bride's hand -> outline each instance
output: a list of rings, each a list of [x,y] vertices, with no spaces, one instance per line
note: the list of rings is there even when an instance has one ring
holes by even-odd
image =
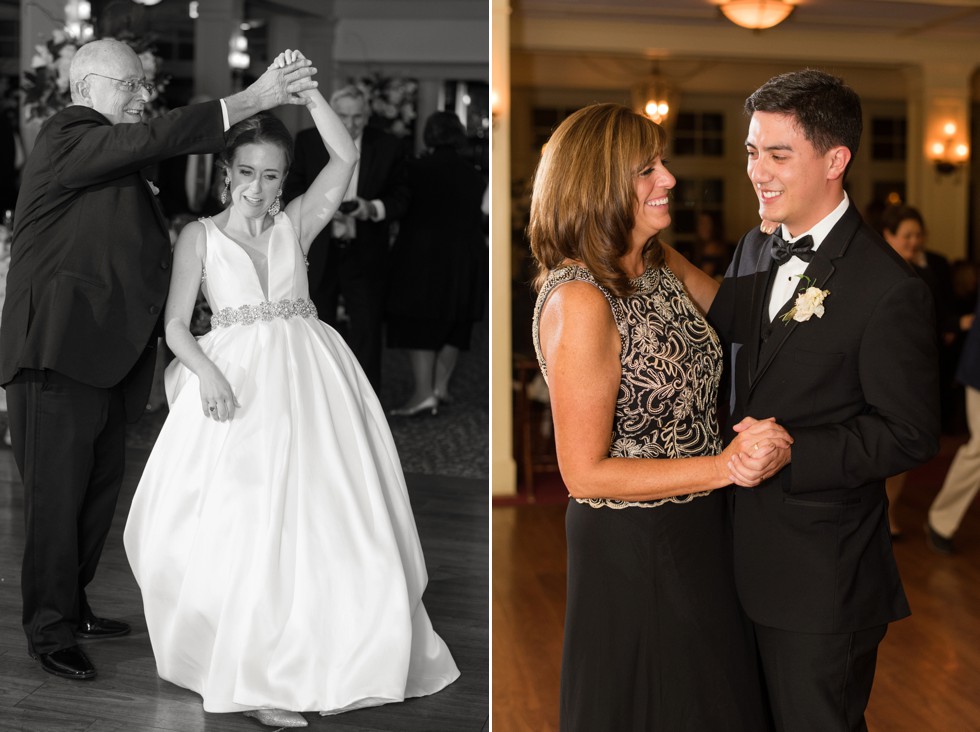
[[[296,61],[305,59],[306,57],[298,50],[287,49],[279,54],[273,61],[268,68],[282,68]]]
[[[268,68],[283,68],[288,65],[297,61],[307,59],[299,50],[286,49],[277,56]],[[308,106],[312,103],[310,90],[298,92],[299,96],[303,98]]]
[[[230,384],[216,365],[199,375],[201,404],[204,416],[219,422],[230,420],[234,417],[235,409],[240,407]]]

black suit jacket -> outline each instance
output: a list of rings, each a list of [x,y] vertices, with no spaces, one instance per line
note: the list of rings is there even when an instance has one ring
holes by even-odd
[[[169,284],[171,253],[167,222],[141,169],[175,153],[217,151],[223,146],[223,123],[220,105],[217,101],[178,109],[144,124],[112,124],[99,113],[87,107],[69,106],[44,123],[25,166],[16,212],[6,296],[0,327],[0,383],[7,384],[21,368],[51,369],[88,385],[105,388],[126,382],[127,414],[131,419],[143,412],[153,370],[152,351]]]
[[[357,195],[366,200],[380,199],[385,207],[385,218],[379,222],[357,221],[355,243],[349,255],[360,269],[370,273],[374,268],[383,266],[389,246],[391,221],[402,217],[407,209],[409,195],[404,168],[407,150],[404,142],[398,138],[367,126],[363,132],[360,154],[357,190]],[[329,155],[316,128],[307,128],[296,135],[294,160],[284,186],[284,197],[287,202],[305,191],[329,160]],[[329,241],[331,228],[329,224],[314,241],[313,246],[325,249]],[[322,273],[312,271],[315,261],[326,262],[321,258],[315,260],[311,257],[310,281],[312,289]],[[376,274],[380,277],[384,274],[379,270]]]
[[[852,204],[818,249],[805,273],[817,288],[828,290],[823,318],[783,323],[778,315],[766,340],[771,239],[756,229],[742,239],[708,316],[732,354],[731,423],[747,415],[757,418],[775,417],[794,437],[791,464],[755,489],[734,488],[735,574],[740,598],[751,620],[767,626],[808,633],[841,633],[882,625],[910,613],[893,556],[887,523],[884,479],[922,463],[937,453],[939,432],[938,361],[932,298],[926,285],[862,219]]]

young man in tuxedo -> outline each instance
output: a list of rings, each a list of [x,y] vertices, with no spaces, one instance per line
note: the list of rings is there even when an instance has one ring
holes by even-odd
[[[333,93],[329,103],[344,123],[359,149],[360,157],[342,204],[331,223],[314,241],[308,255],[310,293],[320,319],[334,327],[338,327],[338,302],[342,297],[348,324],[338,329],[344,337],[376,391],[380,391],[383,317],[385,304],[388,253],[391,235],[391,222],[403,216],[407,209],[409,193],[403,167],[408,153],[405,144],[399,139],[367,125],[369,114],[366,97],[356,86],[346,86]],[[306,189],[330,159],[318,132],[310,127],[296,135],[294,161],[284,184],[284,201],[288,201]]]
[[[29,652],[47,672],[71,679],[91,679],[97,672],[76,641],[128,634],[128,624],[95,616],[84,592],[94,575],[113,517],[125,465],[125,422],[143,414],[153,373],[155,347],[170,277],[171,251],[166,220],[142,169],[172,155],[221,150],[229,126],[259,111],[287,103],[306,103],[299,93],[315,86],[309,61],[267,71],[246,90],[219,101],[185,107],[141,125],[143,107],[150,96],[140,59],[127,44],[108,38],[83,45],[72,59],[69,75],[72,103],[45,123],[26,162],[17,207],[0,336],[0,383],[6,388],[13,454],[25,486],[26,542],[22,573],[23,621]]]
[[[938,365],[931,296],[926,285],[863,220],[843,188],[844,177],[856,153],[863,125],[859,96],[838,78],[813,69],[774,77],[748,97],[747,173],[760,202],[760,217],[781,225],[771,237],[756,229],[744,236],[708,315],[731,353],[731,423],[738,432],[758,418],[772,416],[794,437],[794,444],[760,460],[733,458],[733,474],[768,463],[765,480],[755,488],[732,488],[735,572],[739,598],[754,627],[776,730],[791,732],[866,729],[864,715],[873,682],[878,646],[889,624],[910,613],[891,548],[884,479],[921,464],[937,453],[939,432]]]

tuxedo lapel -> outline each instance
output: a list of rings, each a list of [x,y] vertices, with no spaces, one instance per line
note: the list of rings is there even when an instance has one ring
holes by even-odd
[[[760,246],[753,278],[751,308],[752,317],[748,343],[752,346],[745,349],[748,357],[748,372],[750,376],[750,383],[754,383],[759,361],[760,344],[762,336],[762,321],[764,310],[768,308],[766,297],[773,261],[770,254],[772,237],[771,236]]]
[[[157,196],[154,192],[152,185],[145,175],[145,171],[140,171],[139,176],[142,182],[144,190],[151,200],[151,205],[157,220],[162,230],[169,236],[169,226],[162,208]]]
[[[809,263],[804,273],[805,279],[801,279],[801,286],[810,286],[822,289],[834,273],[835,267],[833,261],[843,256],[849,243],[860,225],[861,220],[852,204],[831,231],[814,254],[813,260]],[[754,339],[753,343],[759,343],[758,358],[754,368],[749,371],[749,393],[755,387],[790,336],[801,323],[791,319],[787,322],[782,321],[782,316],[792,308],[796,294],[780,311],[773,322],[771,335],[763,342]],[[756,301],[758,282],[753,296],[753,312],[756,316],[754,319],[760,331],[763,318],[768,316],[760,308],[769,308],[764,296],[761,305],[757,306]],[[764,278],[763,285],[768,281]]]
[[[789,337],[801,323],[792,319],[784,322],[783,317],[793,306],[800,290],[810,286],[822,289],[824,284],[834,272],[834,264],[818,250],[804,272],[805,279],[801,278],[801,284],[795,294],[780,310],[773,321],[770,336],[760,344],[757,368],[750,373],[750,392],[757,384]],[[758,319],[761,328],[762,317]],[[764,307],[768,308],[768,303],[764,303]]]

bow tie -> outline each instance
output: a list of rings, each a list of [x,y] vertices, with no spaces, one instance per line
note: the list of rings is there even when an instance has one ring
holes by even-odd
[[[805,262],[810,262],[814,256],[812,236],[808,235],[804,236],[793,242],[787,242],[777,235],[773,233],[772,238],[771,256],[777,265],[781,265],[789,261],[794,255]]]

